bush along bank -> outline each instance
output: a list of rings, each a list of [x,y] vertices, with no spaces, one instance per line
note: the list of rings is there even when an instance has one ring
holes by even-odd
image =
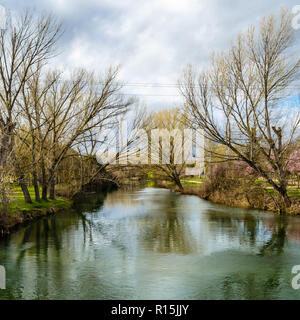
[[[194,195],[206,200],[219,204],[221,204],[233,207],[237,207],[260,210],[269,211],[280,214],[296,215],[300,215],[300,195],[292,189],[288,192],[292,203],[290,207],[285,208],[285,212],[280,212],[280,200],[272,188],[265,187],[260,181],[248,180],[233,178],[222,179],[222,181],[213,178],[207,180],[201,184],[192,186],[186,185],[180,190],[170,183],[166,181],[158,182],[155,186],[166,188],[188,195]]]

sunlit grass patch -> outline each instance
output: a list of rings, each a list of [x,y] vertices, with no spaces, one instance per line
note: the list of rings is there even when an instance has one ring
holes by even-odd
[[[181,184],[184,186],[195,186],[199,187],[200,184],[201,186],[200,181],[199,182],[195,181],[183,180],[181,180]]]
[[[63,208],[71,206],[72,201],[61,198],[58,198],[54,200],[50,200],[46,201],[45,200],[41,200],[41,202],[34,201],[35,197],[34,189],[33,187],[29,187],[28,189],[32,199],[32,203],[30,204],[25,202],[23,194],[21,188],[18,186],[14,186],[12,194],[12,200],[10,204],[10,211],[11,213],[17,211],[37,211],[35,210],[41,211],[46,210],[52,208]]]

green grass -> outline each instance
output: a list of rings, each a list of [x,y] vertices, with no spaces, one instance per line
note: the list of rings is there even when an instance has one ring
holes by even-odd
[[[291,197],[299,197],[300,199],[300,189],[294,188],[289,188],[287,192],[288,196]],[[275,190],[272,187],[268,186],[270,187],[266,187],[265,190],[272,195],[275,194]]]
[[[204,178],[202,176],[201,178],[198,176],[194,176],[190,177],[182,178],[181,181],[182,185],[185,186],[197,187],[201,186],[201,184],[199,184],[204,182]]]
[[[186,180],[181,180],[181,184],[184,186],[190,186],[195,187],[193,186],[198,187],[202,185],[199,183]]]
[[[299,197],[300,199],[300,189],[291,189],[289,190],[288,191],[288,195],[292,197]]]
[[[200,182],[204,182],[204,178],[202,177],[196,176],[193,176],[184,178],[186,180],[190,180]]]
[[[71,206],[72,201],[61,198],[58,198],[54,200],[50,200],[50,199],[47,201],[41,200],[41,202],[34,201],[35,197],[34,190],[33,186],[28,188],[32,199],[32,204],[26,203],[24,200],[23,194],[21,188],[18,186],[14,186],[12,196],[12,200],[10,204],[10,212],[23,211],[43,211],[52,208],[63,208]]]

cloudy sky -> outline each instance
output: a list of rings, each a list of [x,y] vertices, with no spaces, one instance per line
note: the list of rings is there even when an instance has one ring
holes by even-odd
[[[250,1],[238,0],[118,0],[0,0],[0,4],[12,11],[19,11],[26,7],[34,8],[38,11],[48,11],[56,14],[63,22],[66,30],[60,45],[63,53],[56,59],[55,64],[62,68],[85,67],[90,70],[101,71],[110,65],[121,65],[120,79],[128,83],[123,92],[130,94],[135,94],[150,107],[158,108],[179,105],[181,101],[176,84],[184,67],[189,63],[199,66],[204,66],[208,64],[211,51],[217,51],[228,48],[231,42],[239,31],[245,30],[249,24],[257,24],[263,16],[274,12],[278,12],[281,6],[291,8],[299,4],[300,0],[254,0]]]

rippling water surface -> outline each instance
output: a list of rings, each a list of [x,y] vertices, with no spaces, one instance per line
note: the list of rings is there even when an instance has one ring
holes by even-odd
[[[138,191],[124,191],[120,190],[104,195],[91,195],[74,209],[38,221],[19,230],[0,242],[0,264],[6,267],[6,290],[0,290],[0,299],[300,299],[300,290],[294,290],[291,285],[292,277],[291,269],[295,265],[300,265],[300,218],[281,218],[269,213],[230,208],[216,205],[194,196],[185,196],[163,189],[146,188]]]

